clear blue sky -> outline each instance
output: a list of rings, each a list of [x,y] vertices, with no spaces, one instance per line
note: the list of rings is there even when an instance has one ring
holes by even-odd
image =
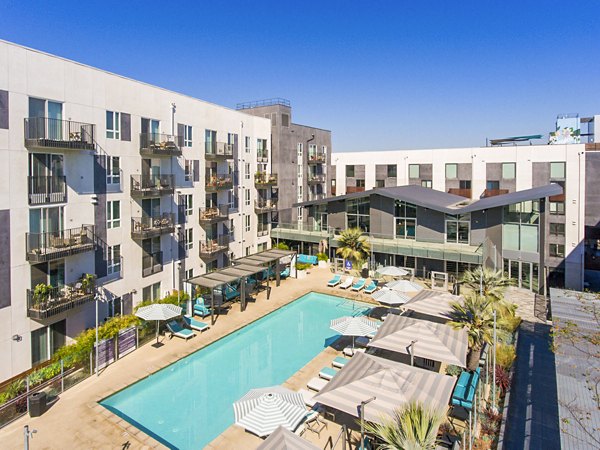
[[[485,144],[485,138],[551,132],[557,113],[574,112],[584,116],[600,112],[600,2],[596,1],[438,1],[245,1],[145,2],[129,0],[92,2],[83,0],[46,2],[0,0],[0,38],[48,52],[233,108],[237,102],[273,97],[285,97],[292,101],[294,121],[333,130],[334,151],[471,146]]]

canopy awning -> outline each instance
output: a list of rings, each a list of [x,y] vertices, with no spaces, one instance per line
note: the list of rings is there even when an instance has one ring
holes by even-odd
[[[450,315],[452,311],[451,303],[458,302],[465,300],[462,296],[458,296],[443,292],[427,289],[421,291],[400,307],[403,309],[412,311],[429,316],[450,320]]]

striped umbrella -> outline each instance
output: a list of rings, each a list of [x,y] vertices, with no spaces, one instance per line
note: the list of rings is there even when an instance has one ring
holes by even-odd
[[[352,336],[353,340],[353,349],[354,347],[354,337],[359,336],[365,336],[375,332],[378,328],[378,323],[364,316],[345,316],[340,318],[332,320],[330,323],[330,328],[340,334],[346,336]]]
[[[150,305],[139,308],[135,314],[138,317],[144,320],[154,320],[157,322],[156,333],[157,344],[158,344],[159,334],[159,330],[158,321],[168,320],[180,316],[182,312],[182,308],[172,304],[167,304],[155,303]]]
[[[378,291],[377,291],[372,294],[372,298],[376,300],[381,303],[391,306],[396,306],[401,305],[408,301],[409,297],[401,293],[388,288],[384,288]]]
[[[389,266],[385,267],[381,267],[375,272],[381,276],[383,276],[398,277],[408,275],[409,272],[401,268],[393,266]]]
[[[407,280],[398,280],[387,283],[385,286],[391,289],[402,292],[418,292],[424,289],[421,285]]]
[[[319,450],[319,448],[296,434],[291,432],[280,426],[261,444],[255,450]]]
[[[306,416],[307,411],[301,394],[280,386],[272,386],[272,387],[253,389],[233,404],[236,424],[261,437],[267,436],[280,426],[293,431]]]

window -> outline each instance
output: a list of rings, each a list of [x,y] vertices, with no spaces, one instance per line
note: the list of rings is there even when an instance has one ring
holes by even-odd
[[[188,125],[183,125],[183,130],[184,134],[183,139],[183,143],[184,147],[192,147],[192,126]]]
[[[451,243],[469,244],[470,224],[470,214],[465,214],[463,215],[446,215],[446,219],[445,223],[446,227],[446,242]]]
[[[416,179],[420,177],[420,166],[417,164],[409,164],[409,178],[414,179]]]
[[[251,137],[247,136],[245,138],[245,152],[247,153],[251,153]]]
[[[500,186],[499,181],[493,180],[488,180],[486,183],[486,189],[489,190],[499,190]]]
[[[516,164],[514,163],[502,163],[502,179],[509,180],[515,179],[516,175]]]
[[[194,272],[193,268],[190,269],[185,271],[185,279],[188,280],[194,277]]]
[[[297,220],[298,222],[302,222],[303,220],[303,207],[299,206],[298,208],[297,206]]]
[[[452,163],[454,164],[446,164],[445,168],[446,174],[446,179],[454,179],[458,178],[458,168],[457,164]]]
[[[290,119],[289,114],[283,113],[281,115],[281,123],[282,127],[289,127]]]
[[[302,185],[298,185],[297,194],[297,199],[300,203],[303,199],[303,187]]]
[[[381,188],[385,187],[385,180],[376,180],[376,188]]]
[[[550,235],[555,236],[565,236],[565,224],[561,223],[550,223],[549,225]]]
[[[407,239],[415,239],[416,235],[416,215],[417,209],[415,205],[403,201],[397,200],[395,203],[395,225],[396,229],[395,234],[396,238]]]
[[[245,206],[250,206],[251,202],[251,193],[249,189],[246,189],[244,194],[245,202]]]
[[[303,160],[303,143],[298,143],[297,146],[297,152],[298,160],[298,164],[301,164]]]
[[[106,158],[107,168],[106,166],[107,172],[107,184],[120,184],[120,157],[113,157],[107,156]]]
[[[252,247],[248,246],[246,247],[245,248],[245,256],[250,256],[251,252],[251,248]]]
[[[355,175],[355,166],[353,165],[346,165],[346,177],[354,177]]]
[[[122,302],[122,298],[120,297],[115,297],[108,301],[108,316],[111,317],[120,316],[122,313],[123,307]]]
[[[565,162],[551,162],[550,165],[550,179],[553,180],[564,180],[565,178],[565,166],[566,166]]]
[[[193,228],[190,228],[185,230],[185,249],[189,251],[189,250],[193,249]]]
[[[540,214],[538,201],[528,201],[505,206],[503,210],[503,244],[506,249],[511,250],[522,251],[534,253],[538,253],[539,231],[539,224]]]
[[[363,179],[356,179],[356,187],[363,188],[365,187],[365,180]]]
[[[121,269],[121,252],[120,245],[115,245],[107,247],[107,273],[108,275],[120,273]]]
[[[359,228],[368,232],[370,227],[370,205],[368,197],[346,200],[346,206],[347,228]]]
[[[251,217],[250,215],[246,215],[245,218],[245,232],[249,232],[251,227]]]
[[[185,160],[184,173],[184,181],[189,182],[193,180],[193,161],[191,160]]]
[[[115,228],[120,227],[120,201],[107,201],[107,228]]]
[[[301,165],[298,165],[297,168],[297,173],[299,179],[303,178],[303,169]]]
[[[245,165],[244,176],[246,180],[250,180],[250,173],[251,169],[250,167],[250,163],[245,163]]]
[[[556,202],[550,201],[549,210],[550,208],[550,214],[555,215],[564,215],[565,213],[565,203],[563,202]]]
[[[160,282],[144,287],[143,289],[142,298],[143,296],[142,301],[150,300],[151,301],[156,301],[160,299]]]
[[[120,112],[106,111],[106,137],[109,139],[120,139]]]
[[[392,178],[397,177],[397,165],[387,165],[387,177],[388,177]]]
[[[430,180],[422,180],[421,182],[421,186],[427,188],[432,188],[432,181]]]
[[[462,189],[471,189],[471,180],[459,180],[459,188]]]
[[[268,158],[267,140],[265,139],[257,139],[257,158],[262,159]]]
[[[193,198],[192,194],[185,194],[184,196],[183,194],[184,208],[184,213],[186,217],[189,216],[193,214]]]
[[[565,248],[564,244],[556,244],[552,243],[550,244],[549,245],[549,253],[551,257],[564,257],[565,255]]]

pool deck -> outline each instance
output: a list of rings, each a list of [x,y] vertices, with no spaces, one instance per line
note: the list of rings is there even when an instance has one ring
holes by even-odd
[[[189,340],[162,338],[165,345],[157,349],[147,344],[103,370],[99,377],[90,377],[60,395],[60,400],[41,417],[35,418],[24,416],[0,430],[0,440],[3,448],[16,449],[23,447],[23,426],[28,425],[37,432],[29,444],[36,449],[55,449],[78,448],[92,449],[109,448],[165,448],[161,443],[98,404],[100,400],[130,385],[233,332],[309,292],[314,291],[339,295],[347,298],[368,299],[366,295],[338,289],[327,288],[326,284],[332,275],[329,269],[316,268],[303,280],[289,279],[282,281],[281,286],[272,289],[270,300],[266,300],[266,292],[259,293],[256,302],[250,303],[245,312],[241,312],[237,303],[225,314],[221,315],[210,329]],[[336,350],[328,348],[292,377],[286,384],[294,389],[304,385],[335,357]],[[212,448],[253,448],[252,439],[258,444],[260,440],[236,427],[231,427],[211,444]],[[340,426],[335,424],[320,434],[322,438],[330,432],[337,434]],[[238,434],[241,440],[235,439]]]

